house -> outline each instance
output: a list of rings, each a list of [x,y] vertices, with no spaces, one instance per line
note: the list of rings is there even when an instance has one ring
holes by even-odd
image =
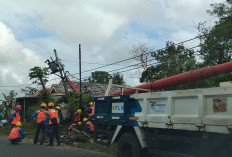
[[[95,97],[97,97],[104,96],[108,86],[108,84],[103,84],[91,82],[81,82],[82,88],[81,87],[82,91],[82,94],[85,95],[89,95]],[[80,82],[72,81],[72,82],[78,91],[80,90]],[[114,92],[120,90],[120,88],[116,87],[112,87],[110,91],[110,92]],[[72,91],[71,87],[69,85],[68,87],[68,91]],[[63,86],[62,82],[58,85],[63,87]],[[58,87],[63,90],[64,93],[64,88]]]

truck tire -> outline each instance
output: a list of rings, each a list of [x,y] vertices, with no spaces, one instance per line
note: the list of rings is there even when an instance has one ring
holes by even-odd
[[[132,133],[124,133],[120,138],[118,143],[117,152],[117,156],[120,157],[141,157],[141,153],[142,149],[140,144],[136,136]]]

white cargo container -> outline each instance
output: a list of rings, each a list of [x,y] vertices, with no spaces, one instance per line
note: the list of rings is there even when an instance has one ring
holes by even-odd
[[[222,87],[199,89],[180,90],[172,91],[150,92],[138,94],[102,97],[95,98],[95,112],[94,116],[96,133],[95,136],[95,142],[108,145],[114,142],[118,142],[118,157],[135,157],[146,156],[147,152],[171,157],[174,156],[218,156],[223,157],[231,156],[232,151],[232,138],[231,134],[232,126],[232,86],[224,86],[227,84],[222,84]],[[118,108],[117,104],[120,104],[120,112],[115,110]]]
[[[156,128],[173,129],[196,131],[200,130],[208,132],[222,133],[226,134],[230,133],[232,125],[232,87],[219,87],[215,88],[199,89],[183,90],[173,91],[155,92],[139,94],[135,94],[131,96],[138,100],[142,108],[142,112],[135,113],[135,117],[138,117],[139,126],[144,127]]]

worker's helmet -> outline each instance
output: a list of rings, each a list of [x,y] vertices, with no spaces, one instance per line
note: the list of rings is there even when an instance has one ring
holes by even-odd
[[[42,107],[46,108],[47,105],[44,103],[42,103],[41,106]]]
[[[80,114],[82,112],[81,109],[79,109],[76,111]]]
[[[17,127],[21,127],[22,126],[21,122],[17,122],[16,125]]]
[[[60,106],[56,106],[56,110],[60,110]]]
[[[84,118],[83,121],[84,122],[88,121],[88,118]]]
[[[92,106],[93,106],[93,102],[90,102],[89,105]]]
[[[21,105],[16,105],[16,109],[21,110]]]
[[[78,122],[79,127],[81,124],[82,126],[82,122]]]
[[[52,102],[51,102],[47,105],[50,107],[54,107],[54,103]]]

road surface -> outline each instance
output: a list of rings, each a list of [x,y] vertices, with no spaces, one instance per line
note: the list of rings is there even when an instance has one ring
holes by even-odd
[[[97,152],[83,149],[76,148],[74,149],[70,147],[63,146],[57,147],[58,146],[51,147],[36,145],[29,144],[28,142],[22,142],[21,144],[15,145],[11,145],[8,140],[8,139],[4,137],[0,137],[0,157],[115,157],[113,156],[112,156]]]

